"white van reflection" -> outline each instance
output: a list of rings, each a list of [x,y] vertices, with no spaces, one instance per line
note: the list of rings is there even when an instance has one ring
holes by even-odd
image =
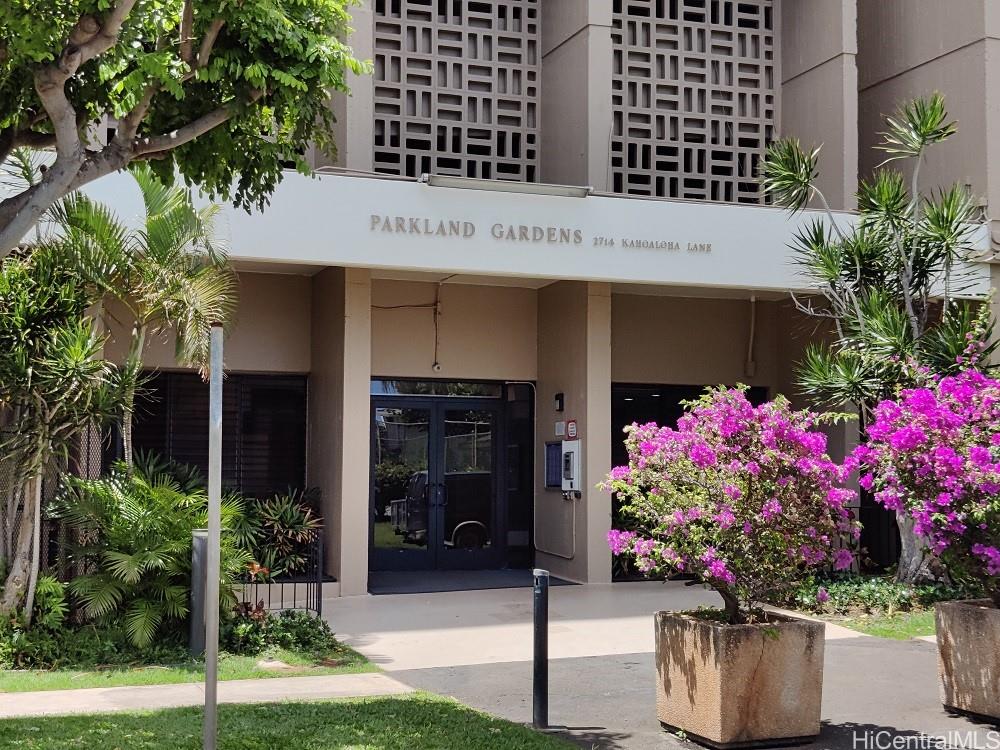
[[[405,543],[424,546],[427,542],[429,508],[433,505],[444,505],[444,543],[446,547],[461,549],[478,549],[490,546],[490,529],[492,478],[489,471],[450,472],[445,474],[443,486],[429,486],[427,471],[413,473],[408,481],[405,497],[390,502],[390,517],[395,534],[402,536]]]

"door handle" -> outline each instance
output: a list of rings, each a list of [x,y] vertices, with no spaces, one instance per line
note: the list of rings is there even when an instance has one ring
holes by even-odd
[[[439,483],[438,487],[439,489],[439,507],[446,507],[448,504],[448,492],[447,487],[445,483]]]

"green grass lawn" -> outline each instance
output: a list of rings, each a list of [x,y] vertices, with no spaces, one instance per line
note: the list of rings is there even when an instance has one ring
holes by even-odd
[[[46,671],[28,670],[0,670],[0,693],[81,688],[198,682],[204,679],[204,662],[193,660],[178,664],[143,665],[132,667],[111,667],[104,669],[58,669]],[[357,652],[343,646],[338,651],[328,653],[321,659],[289,651],[278,649],[259,656],[237,656],[223,653],[220,658],[219,679],[227,680],[297,676],[310,676],[379,671]],[[287,664],[290,669],[272,669],[257,664],[268,657]]]
[[[930,636],[935,634],[935,619],[933,610],[916,610],[912,611],[896,613],[891,615],[873,615],[866,617],[856,617],[843,620],[838,623],[855,630],[878,637],[903,640],[921,636]]]
[[[341,748],[355,750],[412,750],[416,748],[489,748],[493,750],[566,750],[572,746],[563,740],[534,732],[526,727],[488,716],[451,700],[424,694],[320,702],[219,706],[219,750],[266,750],[277,749],[312,750]],[[189,708],[147,712],[0,721],[0,748],[47,750],[98,748],[105,750],[194,750],[201,747],[201,710]]]
[[[426,549],[421,545],[404,542],[404,537],[395,533],[393,525],[389,522],[376,522],[374,525],[374,546],[377,548],[412,549]]]

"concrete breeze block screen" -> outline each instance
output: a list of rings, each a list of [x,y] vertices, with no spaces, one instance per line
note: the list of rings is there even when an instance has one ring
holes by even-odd
[[[423,173],[532,182],[537,180],[537,129],[539,0],[374,0],[374,168],[376,172],[415,177]]]
[[[763,194],[756,177],[759,163],[773,134],[776,114],[774,8],[770,0],[613,0],[612,43],[613,48],[611,166],[613,189],[617,193],[688,199],[751,203],[763,203]]]

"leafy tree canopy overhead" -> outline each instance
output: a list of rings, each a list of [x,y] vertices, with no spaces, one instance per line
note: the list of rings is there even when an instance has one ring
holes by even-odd
[[[243,208],[261,207],[280,179],[283,163],[308,171],[303,153],[310,145],[333,152],[330,91],[347,91],[347,73],[365,74],[367,65],[357,60],[347,44],[349,9],[358,0],[7,0],[0,4],[0,163],[17,147],[55,148],[56,158],[41,182],[0,201],[0,257],[8,252],[55,201],[74,189],[138,160],[149,160],[160,175],[178,171],[212,197],[231,199]],[[99,138],[107,126],[109,138]]]

